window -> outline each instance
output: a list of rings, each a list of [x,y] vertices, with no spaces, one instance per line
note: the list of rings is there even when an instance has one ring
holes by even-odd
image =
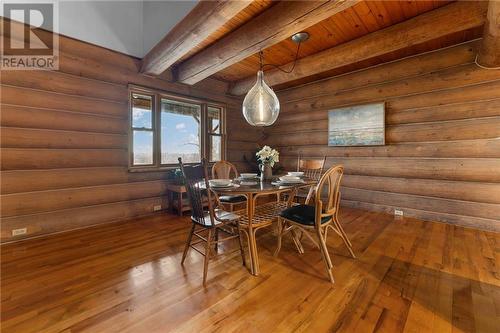
[[[154,134],[153,123],[154,125],[153,116],[153,106],[154,96],[132,93],[132,135],[133,145],[132,149],[133,153],[133,165],[153,165],[154,157],[153,159]]]
[[[178,157],[182,158],[183,162],[188,163],[193,163],[200,162],[202,153],[201,150],[201,106],[196,104],[184,103],[169,99],[161,99],[161,164],[174,164],[178,163]]]
[[[209,106],[207,107],[208,129],[208,157],[209,161],[218,161],[222,159],[222,140],[221,123],[221,119],[222,109],[218,107]]]
[[[131,117],[130,124],[130,170],[152,170],[162,168],[166,168],[177,165],[179,156],[186,163],[200,163],[202,156],[210,162],[218,161],[225,158],[224,145],[225,141],[224,122],[224,107],[199,100],[188,99],[181,97],[169,95],[159,92],[133,87],[130,94]]]

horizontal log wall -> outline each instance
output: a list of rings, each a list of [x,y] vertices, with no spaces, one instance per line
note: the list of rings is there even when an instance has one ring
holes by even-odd
[[[1,71],[1,126],[0,130],[1,150],[1,241],[6,241],[57,232],[125,219],[153,213],[153,206],[162,204],[163,210],[167,208],[165,172],[129,173],[128,168],[128,83],[166,91],[171,93],[205,99],[225,104],[227,108],[228,155],[243,168],[241,150],[253,151],[262,133],[246,125],[240,113],[241,100],[225,96],[226,86],[217,81],[209,80],[192,87],[138,74],[139,63],[137,59],[65,37],[60,37],[60,71]],[[27,234],[12,238],[12,230],[27,227]]]
[[[327,79],[278,93],[282,106],[282,111],[276,125],[265,129],[263,142],[279,149],[282,162],[287,169],[295,168],[298,153],[305,156],[327,156],[327,167],[341,163],[345,168],[342,191],[343,205],[393,213],[395,208],[402,209],[407,216],[458,224],[471,227],[500,231],[500,70],[484,70],[474,64],[478,41],[464,44],[409,58],[357,72]],[[328,147],[328,110],[344,106],[365,104],[373,102],[386,102],[386,145],[367,147]]]

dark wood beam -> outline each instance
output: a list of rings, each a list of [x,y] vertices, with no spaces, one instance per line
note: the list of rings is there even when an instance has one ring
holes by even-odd
[[[496,0],[489,0],[488,11],[484,31],[482,43],[478,53],[477,62],[480,66],[488,68],[500,68],[500,1]]]
[[[158,76],[210,35],[222,26],[252,2],[252,0],[211,0],[209,1],[200,1],[188,14],[185,18],[181,21],[142,59],[141,72]]]
[[[301,59],[297,63],[293,72],[288,74],[277,70],[265,71],[265,81],[271,86],[288,82],[309,76],[398,50],[454,33],[483,25],[485,20],[487,4],[481,1],[466,1],[453,3],[403,22],[369,34],[362,37]],[[231,95],[239,95],[246,93],[257,80],[252,76],[235,83],[230,90]]]
[[[177,75],[178,81],[188,84],[194,84],[221,70],[230,66],[261,50],[276,44],[292,35],[305,29],[359,2],[359,0],[317,0],[313,1],[284,1],[277,4],[228,35],[183,63],[177,69]]]

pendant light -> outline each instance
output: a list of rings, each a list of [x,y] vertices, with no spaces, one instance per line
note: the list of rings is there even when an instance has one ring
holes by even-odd
[[[264,80],[263,68],[266,66],[272,66],[286,73],[291,73],[293,70],[297,61],[301,43],[309,38],[309,34],[302,32],[292,36],[293,41],[298,44],[296,56],[292,67],[288,72],[276,65],[263,63],[263,52],[259,52],[260,60],[260,68],[257,74],[257,80],[255,84],[248,92],[244,99],[242,109],[244,117],[249,124],[253,126],[270,126],[277,120],[280,109],[280,104],[277,96],[272,89],[268,86]]]
[[[245,97],[243,103],[243,115],[248,123],[253,126],[270,126],[277,120],[280,109],[280,104],[277,96],[271,88],[265,83],[264,79],[262,59],[262,51],[260,57],[260,69],[257,73],[257,80],[254,86],[249,91]]]

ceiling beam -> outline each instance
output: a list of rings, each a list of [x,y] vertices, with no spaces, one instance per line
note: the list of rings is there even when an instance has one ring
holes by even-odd
[[[488,11],[485,24],[482,43],[478,53],[477,62],[480,66],[488,68],[500,68],[500,1],[496,0],[489,0]]]
[[[484,25],[487,4],[482,1],[460,1],[420,15],[403,22],[369,34],[351,41],[298,60],[293,72],[288,74],[275,69],[265,72],[265,80],[268,85],[272,86],[292,81],[378,56],[399,50],[457,32]],[[252,76],[236,82],[230,90],[231,95],[240,95],[246,93],[253,85],[256,79]]]
[[[204,50],[179,65],[176,71],[178,81],[188,84],[194,84],[236,63],[261,50],[276,44],[309,27],[355,4],[361,0],[316,0],[312,1],[283,1],[278,3]]]
[[[180,59],[211,34],[221,27],[250,4],[253,0],[203,0],[198,3],[160,42],[151,49],[143,59],[141,65],[141,72],[153,75],[159,75]]]

